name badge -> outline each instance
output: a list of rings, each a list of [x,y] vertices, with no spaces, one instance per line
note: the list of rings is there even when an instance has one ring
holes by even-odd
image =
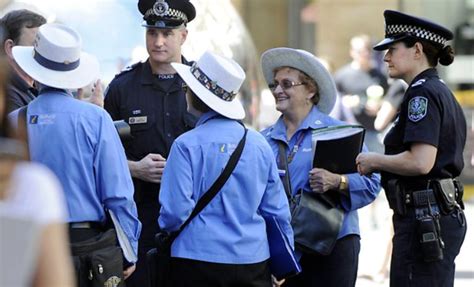
[[[138,117],[131,117],[129,118],[129,122],[130,126],[132,124],[140,124],[147,123],[147,116],[140,116]]]

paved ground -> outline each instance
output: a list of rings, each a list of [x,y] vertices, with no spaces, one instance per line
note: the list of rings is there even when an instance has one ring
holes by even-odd
[[[369,206],[362,209],[359,214],[361,227],[362,238],[360,259],[359,266],[359,277],[357,281],[356,287],[389,287],[388,279],[377,273],[383,265],[382,263],[387,249],[387,245],[391,239],[391,214],[384,196],[380,196],[376,201],[374,206]],[[471,198],[466,204],[466,208],[465,212],[468,223],[467,234],[459,256],[456,259],[456,270],[455,287],[474,287],[474,263],[472,258],[474,255],[474,198]]]

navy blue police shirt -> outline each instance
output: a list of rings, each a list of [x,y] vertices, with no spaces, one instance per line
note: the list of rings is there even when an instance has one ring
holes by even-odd
[[[437,147],[436,161],[432,169],[426,176],[406,177],[382,171],[382,180],[383,186],[389,179],[396,178],[406,182],[438,178],[453,178],[459,176],[464,166],[463,153],[466,140],[466,121],[461,107],[449,89],[439,77],[436,69],[432,68],[426,70],[415,77],[405,94],[399,113],[394,125],[385,138],[384,142],[385,148],[385,154],[390,155],[397,154],[410,149],[412,143],[424,143]]]
[[[110,84],[105,94],[104,107],[109,113],[113,120],[124,120],[130,125],[132,138],[123,143],[128,160],[139,161],[150,153],[157,153],[167,158],[173,142],[178,136],[193,128],[197,119],[192,114],[188,113],[185,95],[183,88],[184,82],[177,74],[170,78],[160,79],[152,73],[150,63],[146,62],[133,65],[116,76]],[[135,191],[151,191],[156,196],[159,185],[146,182],[134,178]],[[192,64],[181,58],[184,64]]]

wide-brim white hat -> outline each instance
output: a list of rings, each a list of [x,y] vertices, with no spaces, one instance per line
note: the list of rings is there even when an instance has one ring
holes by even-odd
[[[241,67],[234,61],[215,54],[210,52],[205,52],[197,62],[192,66],[176,63],[171,64],[183,80],[194,93],[198,97],[208,106],[213,110],[226,117],[239,120],[245,118],[245,111],[240,101],[235,98],[245,78],[245,73]]]
[[[93,56],[87,53],[81,51],[81,39],[78,33],[69,27],[59,24],[46,24],[39,27],[34,47],[15,46],[12,51],[14,59],[23,71],[36,81],[51,87],[66,89],[76,89],[86,86],[99,77],[99,65],[97,59]]]
[[[320,98],[318,104],[316,105],[320,111],[329,115],[335,104],[337,96],[337,90],[333,78],[329,72],[319,59],[312,54],[304,50],[295,49],[283,47],[266,50],[261,57],[261,63],[264,76],[267,84],[274,83],[274,72],[276,68],[283,67],[290,67],[301,71],[305,73],[316,82],[319,88],[319,92]]]

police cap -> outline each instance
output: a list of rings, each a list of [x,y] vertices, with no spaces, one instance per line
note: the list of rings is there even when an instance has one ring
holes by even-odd
[[[185,25],[196,17],[196,13],[195,8],[189,0],[139,0],[138,5],[139,10],[143,15],[144,22],[142,26],[147,27],[165,29],[172,29],[177,28],[183,24]]]
[[[447,41],[453,39],[453,34],[451,31],[444,27],[428,20],[402,13],[397,11],[386,10],[384,11],[385,25],[385,39],[383,40],[373,47],[374,50],[379,50],[379,51],[387,49],[393,43],[410,37],[416,39],[425,40],[440,46],[443,47]]]

